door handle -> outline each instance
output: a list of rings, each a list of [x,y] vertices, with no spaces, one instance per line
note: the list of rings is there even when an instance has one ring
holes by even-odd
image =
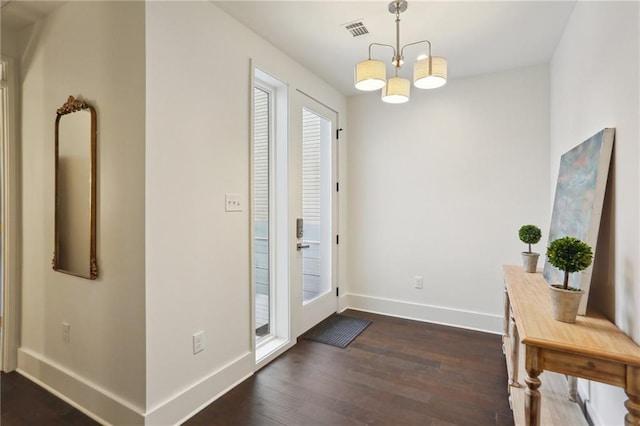
[[[297,243],[296,249],[299,251],[303,249],[309,248],[310,246],[309,244]]]

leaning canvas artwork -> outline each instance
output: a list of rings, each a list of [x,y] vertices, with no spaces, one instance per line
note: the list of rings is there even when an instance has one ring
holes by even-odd
[[[559,169],[549,235],[549,242],[565,236],[575,237],[585,242],[591,246],[595,256],[602,209],[613,145],[615,128],[605,128],[568,152],[562,155]],[[585,315],[589,291],[591,283],[592,268],[590,267],[580,273],[574,273],[570,275],[569,286],[582,289],[584,293],[578,313]],[[549,284],[562,283],[564,273],[554,267],[546,260],[543,275]]]

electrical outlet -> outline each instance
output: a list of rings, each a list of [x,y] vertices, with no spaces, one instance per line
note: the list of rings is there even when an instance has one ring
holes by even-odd
[[[68,343],[70,343],[70,324],[66,322],[63,322],[62,325],[62,338],[63,342]]]
[[[204,332],[205,331],[200,331],[194,334],[193,335],[193,353],[194,355],[198,353],[203,351],[205,349]]]
[[[415,288],[418,289],[422,289],[423,287],[423,277],[421,276],[415,276]]]

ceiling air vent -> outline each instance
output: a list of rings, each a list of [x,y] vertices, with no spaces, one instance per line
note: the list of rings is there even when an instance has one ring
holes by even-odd
[[[354,37],[356,37],[368,34],[369,32],[362,21],[358,21],[356,22],[351,22],[345,25],[345,29],[350,32],[350,34]]]

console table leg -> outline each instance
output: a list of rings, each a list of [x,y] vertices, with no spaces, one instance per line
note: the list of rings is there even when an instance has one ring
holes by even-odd
[[[625,417],[625,426],[640,426],[640,396],[636,396],[628,395],[629,399],[624,404],[628,411]]]
[[[540,380],[538,377],[542,371],[540,367],[540,353],[538,349],[539,348],[527,346],[526,367],[528,377],[524,380],[527,384],[527,389],[525,390],[524,407],[524,421],[527,426],[540,426],[540,392],[538,389],[541,384]]]
[[[519,334],[515,320],[512,324],[511,343],[511,362],[512,368],[511,377],[509,377],[509,386],[520,387],[518,374],[519,370],[519,353],[520,341]]]
[[[506,286],[505,284],[504,291],[504,306],[503,329],[503,336],[507,337],[509,336],[510,314],[510,302]]]
[[[528,426],[540,426],[541,393],[537,390],[541,385],[541,381],[537,378],[541,372],[536,370],[528,370],[528,376],[525,380],[527,387],[525,394],[525,424]]]
[[[627,367],[627,386],[624,390],[629,398],[624,404],[628,412],[625,417],[625,426],[640,426],[640,368],[636,367]]]

